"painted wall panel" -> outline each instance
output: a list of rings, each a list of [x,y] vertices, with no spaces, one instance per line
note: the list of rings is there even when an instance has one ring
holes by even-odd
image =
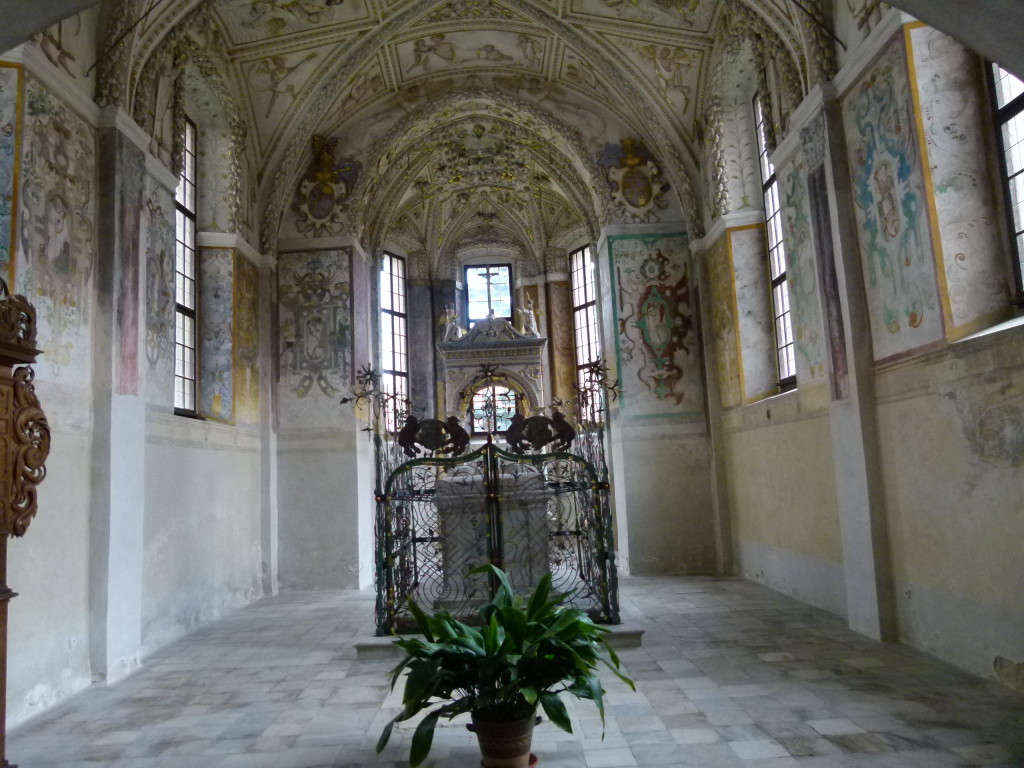
[[[788,261],[787,277],[789,282],[796,351],[797,377],[798,384],[811,383],[824,378],[827,372],[826,348],[814,237],[812,233],[811,211],[807,182],[807,171],[803,158],[799,157],[778,171],[784,223],[785,244]]]
[[[631,416],[703,414],[703,386],[696,326],[695,304],[691,292],[692,264],[686,237],[679,235],[632,235],[608,238],[612,273],[619,373],[623,388],[622,407],[624,414]]]
[[[925,148],[930,192],[928,196],[940,265],[940,286],[944,289],[943,304],[948,332],[952,338],[959,338],[989,323],[1007,311],[1006,264],[1009,258],[1000,225],[1001,212],[994,193],[997,187],[989,162],[990,129],[984,117],[987,108],[982,67],[979,57],[949,37],[927,26],[913,25],[907,29],[918,105],[918,129]]]
[[[235,423],[239,425],[254,425],[260,422],[260,368],[259,309],[260,305],[259,286],[259,269],[236,252],[235,257],[234,307],[234,357],[233,392]]]
[[[22,104],[22,71],[20,66],[0,62],[0,274],[11,288],[17,201],[17,189],[20,160],[21,118]]]
[[[732,407],[740,404],[742,400],[741,368],[735,290],[735,282],[729,245],[728,233],[713,244],[706,253],[709,282],[709,296],[711,304],[711,329],[717,354],[719,387],[721,403],[723,407]]]
[[[146,229],[144,294],[145,342],[146,371],[145,376],[147,401],[173,408],[175,310],[174,291],[174,258],[175,250],[174,227],[174,203],[172,194],[154,181],[148,180],[144,220]]]
[[[945,338],[928,219],[920,148],[915,137],[913,104],[902,35],[890,44],[876,64],[865,73],[843,102],[843,115],[855,201],[855,211],[863,266],[875,359],[883,360],[907,354]]]
[[[280,424],[318,426],[342,424],[340,400],[350,389],[351,365],[350,248],[335,250],[281,254],[279,261],[279,333],[281,373],[278,392]]]
[[[198,410],[202,415],[220,421],[232,423],[234,419],[233,312],[233,291],[235,255],[233,249],[202,248],[199,252],[199,327],[200,331],[198,400]]]
[[[91,337],[93,276],[96,235],[96,137],[94,129],[88,125],[30,76],[26,81],[25,102],[25,124],[18,233],[17,291],[26,295],[37,306],[38,346],[46,351],[35,368],[39,376],[69,385],[84,385],[91,379]]]

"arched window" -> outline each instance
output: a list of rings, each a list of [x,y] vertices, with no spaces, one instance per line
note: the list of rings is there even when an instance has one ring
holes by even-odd
[[[516,393],[507,387],[497,384],[490,384],[479,389],[474,393],[471,404],[472,434],[504,433],[511,423],[512,417],[517,413],[518,403]]]

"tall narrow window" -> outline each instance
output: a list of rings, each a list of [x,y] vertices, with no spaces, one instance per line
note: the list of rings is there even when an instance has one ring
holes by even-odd
[[[196,332],[196,305],[197,301],[196,280],[196,126],[192,121],[185,118],[183,166],[175,196],[175,224],[176,242],[175,265],[175,297],[176,307],[175,330],[175,362],[174,403],[177,413],[196,414],[197,365]]]
[[[467,266],[465,270],[468,301],[468,323],[471,328],[475,322],[487,318],[492,311],[495,317],[512,321],[511,282],[511,266],[507,265],[479,265]]]
[[[570,269],[577,378],[577,383],[580,389],[585,389],[588,383],[586,379],[588,366],[597,361],[601,354],[600,341],[598,331],[596,289],[596,275],[590,247],[586,246],[570,253]],[[586,416],[592,420],[600,420],[602,403],[589,403],[595,411]]]
[[[757,138],[765,215],[775,335],[776,352],[780,389],[784,391],[796,387],[795,348],[790,307],[785,247],[782,237],[782,219],[779,197],[779,188],[774,165],[769,161],[765,128],[766,117],[759,96],[754,96],[755,130]]]
[[[1024,301],[1024,82],[994,63],[992,69],[996,111],[996,118],[1001,140],[1001,166],[1008,211],[1009,226],[1013,241],[1012,248],[1015,279],[1014,292],[1018,301]]]
[[[407,321],[406,296],[406,265],[403,258],[384,252],[380,276],[380,316],[382,391],[397,397],[398,402],[393,402],[385,414],[386,429],[396,431],[400,426],[398,422],[399,412],[407,401],[409,391],[408,378]]]

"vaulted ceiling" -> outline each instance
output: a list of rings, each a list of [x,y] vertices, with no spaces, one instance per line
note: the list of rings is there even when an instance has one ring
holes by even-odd
[[[61,57],[62,36],[39,39],[51,60],[82,78],[95,78],[97,101],[126,107],[149,130],[156,121],[167,90],[159,81],[183,72],[203,78],[184,87],[191,107],[222,127],[234,143],[223,163],[241,180],[225,184],[225,194],[234,195],[234,214],[219,218],[273,251],[279,239],[312,234],[355,234],[373,248],[386,241],[430,256],[425,269],[444,272],[455,260],[482,250],[507,249],[541,268],[546,250],[595,233],[601,224],[639,217],[613,200],[608,170],[625,161],[622,140],[638,139],[642,158],[659,171],[664,193],[646,219],[681,220],[694,232],[719,206],[708,173],[722,149],[709,134],[723,98],[743,90],[754,76],[751,42],[772,60],[788,62],[788,88],[797,96],[817,80],[814,63],[828,45],[801,8],[820,15],[822,0],[460,0],[102,0],[91,24],[100,28],[98,74],[89,74],[85,58]],[[1014,69],[1020,48],[1010,41],[1019,0],[975,0],[967,13],[961,0],[900,0],[896,2]],[[89,4],[90,0],[0,0],[10,44]],[[296,199],[305,185],[314,216],[296,214]],[[331,190],[336,205],[324,214],[317,190]]]
[[[741,27],[788,61],[794,89],[807,90],[816,40],[811,24],[791,0],[121,0],[111,8],[108,40],[124,39],[101,61],[98,97],[101,103],[120,103],[146,119],[140,105],[160,89],[155,83],[168,72],[194,71],[213,82],[206,104],[219,102],[234,134],[246,136],[244,150],[235,161],[250,169],[253,182],[243,191],[265,248],[274,248],[279,237],[351,233],[374,247],[386,241],[430,256],[428,269],[444,271],[453,258],[483,246],[513,248],[540,270],[546,249],[563,247],[613,221],[682,221],[692,228],[699,219],[699,165],[705,142],[698,139],[709,89],[721,83],[722,50]],[[650,163],[663,189],[658,206],[642,216],[617,204],[609,192],[608,168],[626,162],[622,141],[637,141],[633,163]],[[313,196],[332,188],[341,204],[327,216],[296,211],[295,194],[305,178]]]

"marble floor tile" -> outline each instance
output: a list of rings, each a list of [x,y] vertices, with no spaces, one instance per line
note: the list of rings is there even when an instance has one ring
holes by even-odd
[[[534,750],[548,768],[1024,768],[1024,697],[991,681],[981,680],[899,644],[879,644],[850,631],[842,620],[742,580],[701,577],[624,577],[621,581],[622,619],[645,630],[643,646],[620,653],[626,671],[638,680],[636,692],[605,674],[607,719],[603,725],[592,702],[566,701],[575,731],[570,735],[545,722],[535,731]],[[402,724],[381,756],[373,751],[382,726],[401,709],[401,687],[391,692],[387,675],[395,661],[358,659],[354,641],[372,635],[373,593],[363,592],[288,593],[259,601],[168,646],[146,659],[142,670],[115,685],[90,688],[8,734],[8,759],[22,768],[405,768],[415,722]],[[465,729],[465,717],[440,723],[426,768],[474,767],[480,763],[474,736]]]

